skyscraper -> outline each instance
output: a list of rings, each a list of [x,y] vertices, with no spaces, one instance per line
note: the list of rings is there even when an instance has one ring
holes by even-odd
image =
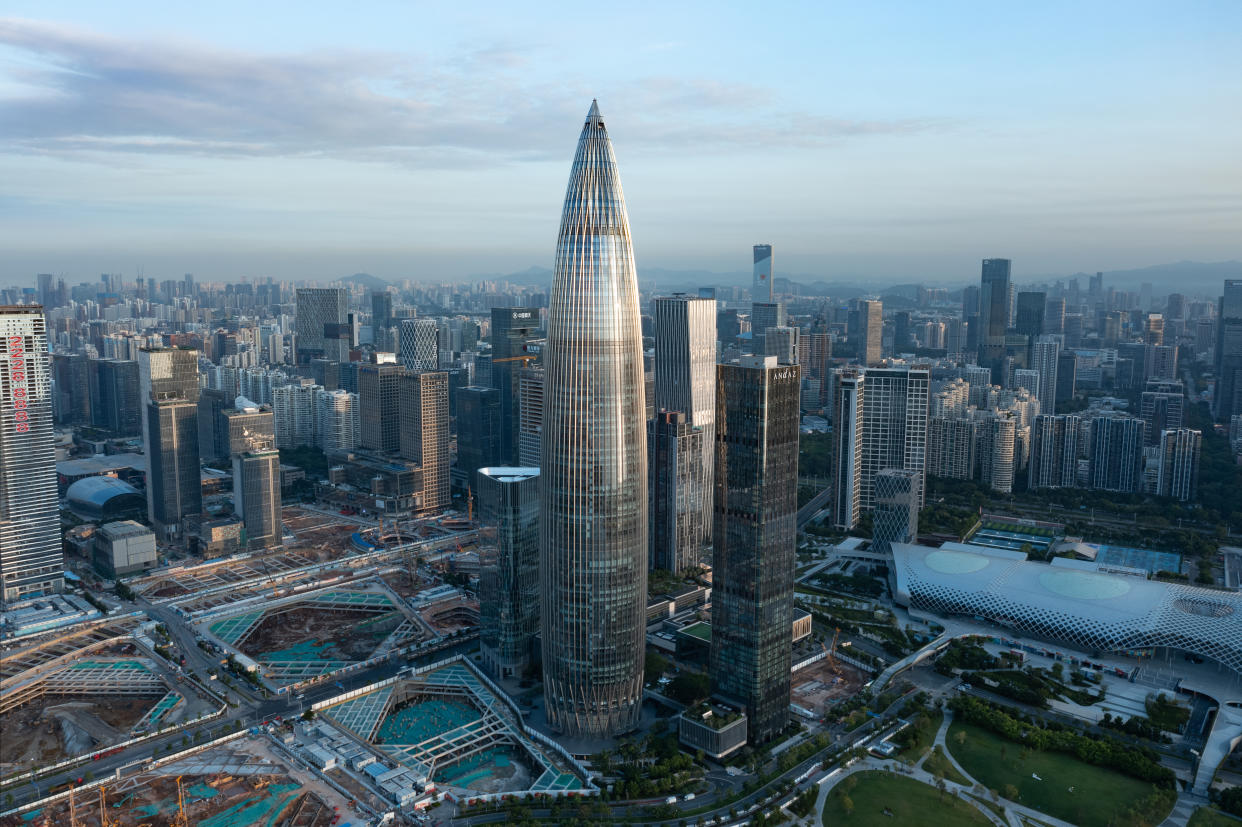
[[[450,483],[448,393],[448,373],[436,371],[425,371],[417,373],[407,373],[399,378],[399,396],[400,418],[399,446],[402,457],[421,465],[424,485],[422,507],[428,511],[442,510],[450,505]]]
[[[0,306],[0,588],[0,603],[5,604],[27,597],[62,590],[64,567],[57,494],[56,458],[53,437],[51,371],[43,307],[33,306]]]
[[[1151,447],[1160,444],[1163,432],[1170,429],[1176,430],[1182,428],[1184,419],[1184,397],[1182,383],[1178,381],[1149,380],[1140,399],[1140,415],[1145,423],[1144,445]]]
[[[649,568],[678,573],[698,565],[706,536],[702,498],[705,492],[703,459],[705,432],[689,423],[685,414],[679,411],[661,410],[647,423],[648,433],[649,505],[650,521]]]
[[[136,436],[142,432],[139,390],[139,370],[137,361],[107,359],[94,361],[96,393],[92,395],[94,425],[111,431],[118,436]]]
[[[642,704],[647,566],[647,470],[643,357],[637,283],[628,218],[613,149],[597,105],[593,102],[580,136],[568,184],[559,232],[548,324],[541,489],[541,617],[545,710],[549,723],[564,734],[579,736],[609,736],[635,728]]]
[[[785,304],[779,302],[754,302],[752,306],[751,321],[751,351],[758,355],[763,355],[765,348],[765,338],[767,329],[774,327],[784,326],[786,322]]]
[[[404,372],[401,366],[391,363],[361,364],[358,369],[358,389],[360,412],[360,448],[380,452],[394,452],[400,449],[400,417],[399,380]]]
[[[1056,336],[1039,336],[1032,345],[1031,367],[1039,374],[1038,387],[1030,389],[1039,400],[1041,413],[1055,414],[1058,395],[1058,369],[1060,353],[1060,342]]]
[[[862,300],[858,302],[859,324],[858,360],[867,367],[877,367],[882,362],[882,334],[883,330],[882,311],[882,302],[878,300]]]
[[[1163,430],[1160,440],[1160,454],[1157,491],[1159,495],[1172,497],[1184,502],[1194,499],[1199,471],[1202,439],[1202,431],[1178,428]]]
[[[864,372],[856,369],[843,369],[835,373],[833,397],[834,415],[834,495],[833,520],[836,527],[846,530],[855,528],[861,513],[861,479],[863,448],[863,402],[866,380]]]
[[[400,325],[398,360],[402,367],[410,371],[437,370],[439,366],[439,334],[437,322],[433,319],[404,319]]]
[[[796,531],[800,372],[798,366],[778,365],[775,357],[745,357],[740,364],[718,365],[714,551],[711,668],[713,694],[746,708],[749,736],[754,743],[763,743],[777,736],[787,723],[790,700],[791,642]]]
[[[800,329],[796,327],[786,326],[769,328],[765,336],[765,351],[764,355],[777,357],[778,364],[798,364],[799,340]]]
[[[702,470],[695,478],[702,487],[682,495],[700,503],[702,538],[710,541],[712,517],[712,483],[714,468],[714,429],[716,398],[716,329],[715,300],[678,295],[654,299],[652,303],[655,339],[654,378],[654,406],[657,411],[679,411],[684,413],[688,426],[702,430],[698,461]]]
[[[379,341],[378,331],[390,328],[392,324],[392,294],[386,291],[373,291],[371,295],[373,336],[375,341]]]
[[[296,364],[308,365],[313,358],[325,358],[338,362],[348,361],[349,341],[341,338],[341,326],[348,326],[348,292],[343,288],[298,288],[296,292],[296,317],[295,322],[296,344]]]
[[[234,408],[223,412],[222,417],[227,424],[228,441],[227,450],[232,459],[233,479],[233,510],[243,522],[247,549],[261,549],[280,545],[283,537],[281,525],[281,497],[279,455],[275,444],[274,415],[270,409],[263,409],[250,400],[238,397]]]
[[[1039,415],[1031,427],[1031,447],[1028,468],[1028,485],[1029,489],[1046,488],[1075,487],[1077,483],[1077,465],[1079,456],[1080,418],[1073,415]]]
[[[527,345],[538,335],[539,321],[539,310],[532,307],[498,307],[491,310],[492,374],[492,386],[500,391],[501,413],[500,448],[503,463],[520,463],[520,375],[532,356],[527,351]]]
[[[545,372],[542,367],[529,367],[522,370],[519,377],[519,415],[520,419],[519,442],[519,462],[524,467],[538,467],[542,456],[542,436],[544,409]]]
[[[1100,490],[1134,493],[1142,490],[1144,421],[1136,417],[1122,416],[1099,416],[1090,421],[1090,473],[1091,487]]]
[[[144,348],[139,351],[140,397],[143,403],[144,446],[147,459],[147,487],[148,515],[161,541],[170,542],[184,536],[185,518],[199,515],[202,511],[197,400],[199,395],[197,352],[191,349],[169,348]]]
[[[753,248],[753,270],[751,298],[753,302],[774,302],[773,267],[773,257],[772,244],[756,244]]]
[[[322,450],[328,453],[346,453],[354,451],[358,447],[360,426],[360,413],[357,395],[343,390],[328,391],[320,390],[315,394],[317,434],[316,440]]]
[[[456,465],[452,474],[454,485],[475,490],[477,471],[481,468],[499,465],[501,456],[499,442],[500,420],[500,404],[499,391],[494,388],[474,385],[457,389],[457,428],[458,432]]]
[[[1000,371],[1005,349],[1005,336],[1009,320],[1009,296],[1011,284],[1010,277],[1011,261],[1007,259],[984,259],[982,263],[978,344],[979,348],[979,364],[993,371],[992,383],[1002,384]]]
[[[1216,417],[1218,421],[1229,422],[1232,415],[1242,413],[1242,279],[1225,279],[1218,313],[1215,364],[1217,376],[1215,394]]]
[[[480,645],[484,668],[498,678],[520,677],[531,662],[534,638],[539,630],[539,526],[538,469],[517,467],[486,467],[478,469],[477,480],[480,522],[490,542],[485,550],[480,571]]]

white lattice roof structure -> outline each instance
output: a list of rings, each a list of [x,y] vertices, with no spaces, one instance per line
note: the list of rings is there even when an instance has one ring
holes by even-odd
[[[968,551],[893,543],[895,599],[898,603],[945,615],[976,616],[1005,627],[1087,650],[1117,651],[1157,647],[1174,648],[1213,659],[1237,671],[1242,671],[1242,595],[1150,580],[1028,561],[1022,553],[985,549]]]

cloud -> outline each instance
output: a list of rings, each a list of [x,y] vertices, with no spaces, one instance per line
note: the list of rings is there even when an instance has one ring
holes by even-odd
[[[465,51],[443,64],[394,53],[345,50],[292,54],[262,54],[223,49],[199,43],[124,39],[55,23],[0,18],[0,43],[13,58],[0,68],[11,89],[0,100],[0,151],[86,158],[125,152],[232,157],[323,156],[437,167],[489,164],[564,156],[566,126],[582,116],[588,93],[567,83],[537,82],[525,71],[538,56],[503,42]],[[935,119],[856,121],[783,108],[777,93],[756,86],[649,76],[616,88],[607,104],[631,113],[626,144],[656,151],[686,148],[809,147],[873,135],[902,135],[945,127]]]

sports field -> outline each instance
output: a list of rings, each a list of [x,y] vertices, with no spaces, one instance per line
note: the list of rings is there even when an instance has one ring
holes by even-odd
[[[869,771],[851,775],[835,786],[826,799],[822,816],[823,824],[833,827],[848,823],[852,827],[893,827],[897,825],[924,825],[928,827],[988,827],[992,824],[978,809],[948,793],[941,794],[937,789],[907,777],[884,771]],[[852,810],[845,805],[847,797],[852,806]]]
[[[975,779],[1003,795],[1008,784],[1017,789],[1016,802],[1083,827],[1108,827],[1118,813],[1153,794],[1151,785],[1109,769],[1084,763],[1062,753],[1027,751],[1025,755],[1022,745],[1007,741],[975,725],[955,720],[950,726],[947,742],[951,754]],[[964,741],[958,742],[958,733],[965,733]]]

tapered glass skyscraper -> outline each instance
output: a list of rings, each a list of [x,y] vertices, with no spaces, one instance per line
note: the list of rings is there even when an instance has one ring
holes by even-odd
[[[610,736],[636,727],[642,699],[647,561],[647,470],[644,373],[637,282],[626,207],[613,150],[597,106],[593,102],[582,131],[570,175],[559,232],[548,323],[541,479],[541,617],[545,710],[550,725],[568,736]]]

